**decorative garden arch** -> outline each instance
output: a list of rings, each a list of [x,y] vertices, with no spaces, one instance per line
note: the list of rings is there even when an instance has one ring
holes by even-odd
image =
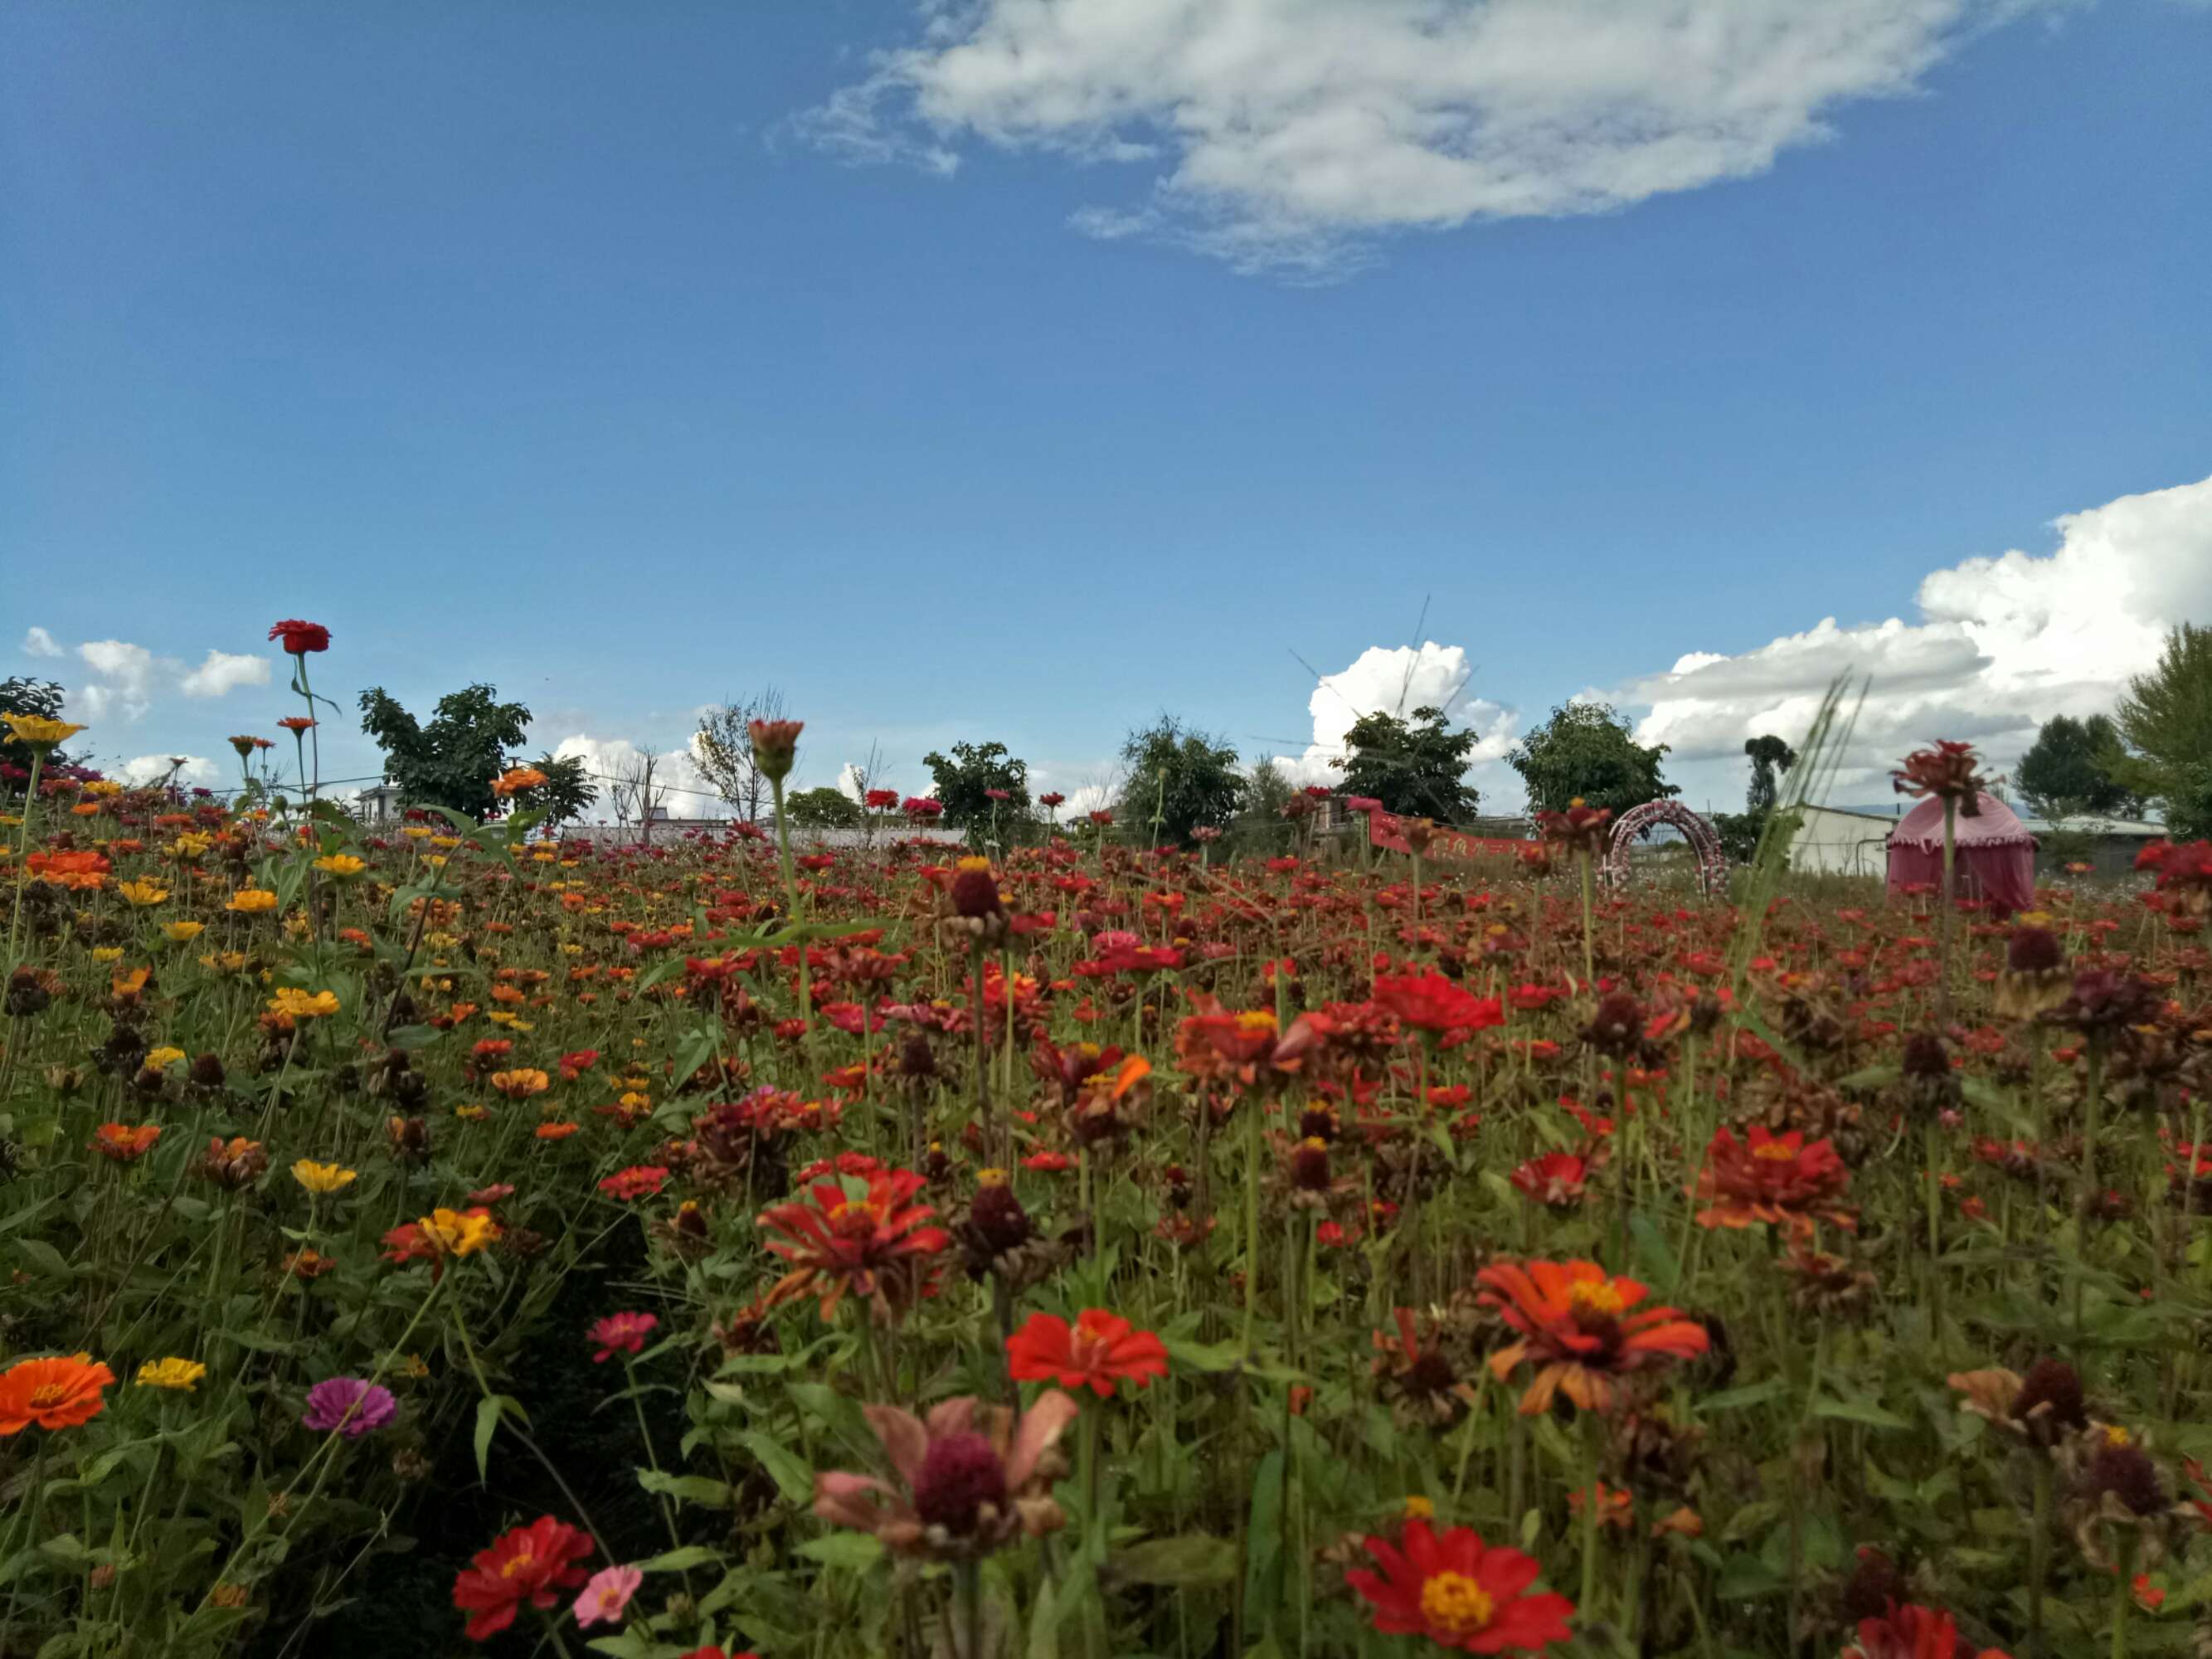
[[[1726,892],[1729,877],[1728,864],[1717,833],[1709,820],[1675,800],[1662,799],[1645,802],[1629,810],[1614,822],[1604,869],[1609,885],[1625,886],[1632,874],[1632,849],[1634,842],[1651,828],[1663,823],[1680,830],[1690,844],[1696,858],[1700,887],[1708,896]]]

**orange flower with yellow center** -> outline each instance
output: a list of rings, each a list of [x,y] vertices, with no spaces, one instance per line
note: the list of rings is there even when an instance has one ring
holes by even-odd
[[[73,1356],[26,1359],[0,1373],[0,1437],[15,1434],[34,1424],[50,1431],[81,1425],[105,1409],[104,1389],[117,1380],[106,1364],[91,1361],[88,1353]]]

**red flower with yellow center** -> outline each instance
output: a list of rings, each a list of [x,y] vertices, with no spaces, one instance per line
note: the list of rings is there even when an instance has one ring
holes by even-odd
[[[951,1237],[943,1228],[922,1225],[937,1213],[933,1207],[911,1201],[925,1183],[924,1176],[907,1170],[870,1173],[859,1193],[842,1182],[821,1182],[811,1188],[807,1200],[774,1206],[759,1216],[758,1225],[775,1235],[766,1248],[792,1264],[792,1269],[770,1294],[777,1303],[819,1285],[823,1317],[830,1317],[847,1291],[867,1298],[889,1291],[895,1304],[913,1299],[927,1288],[928,1259],[946,1249]]]
[[[1378,976],[1374,982],[1372,1001],[1395,1015],[1405,1025],[1437,1033],[1469,1032],[1495,1027],[1504,1023],[1502,1005],[1498,999],[1478,999],[1456,982],[1432,971],[1424,975]]]
[[[1535,1559],[1509,1547],[1486,1546],[1470,1528],[1453,1528],[1439,1537],[1425,1518],[1409,1520],[1400,1541],[1369,1535],[1363,1545],[1380,1571],[1361,1569],[1347,1571],[1345,1580],[1373,1609],[1374,1628],[1381,1633],[1421,1636],[1449,1650],[1477,1654],[1537,1651],[1569,1638],[1573,1604],[1558,1593],[1526,1594],[1540,1571]]]
[[[1724,1127],[1715,1133],[1694,1193],[1709,1205],[1696,1218],[1705,1227],[1747,1228],[1759,1222],[1786,1226],[1795,1232],[1810,1232],[1814,1219],[1825,1219],[1848,1230],[1856,1224],[1850,1213],[1838,1203],[1850,1176],[1829,1139],[1806,1144],[1802,1131],[1775,1136],[1761,1124],[1751,1127],[1747,1145]]]
[[[484,1642],[512,1625],[524,1601],[540,1609],[552,1608],[559,1599],[556,1591],[584,1584],[587,1574],[574,1563],[592,1553],[593,1544],[585,1533],[550,1516],[504,1534],[457,1575],[453,1591],[454,1607],[471,1614],[464,1632],[471,1641]]]
[[[1705,1352],[1709,1340],[1705,1328],[1671,1307],[1642,1308],[1649,1289],[1635,1279],[1609,1276],[1595,1262],[1578,1261],[1494,1265],[1478,1274],[1482,1304],[1494,1308],[1522,1338],[1492,1355],[1488,1364],[1502,1382],[1525,1362],[1535,1366],[1535,1375],[1520,1400],[1520,1413],[1534,1417],[1547,1411],[1561,1391],[1580,1409],[1606,1412],[1618,1398],[1618,1380],[1626,1375]]]
[[[1127,1378],[1143,1387],[1168,1373],[1166,1349],[1155,1333],[1133,1329],[1130,1322],[1105,1310],[1091,1309],[1080,1313],[1072,1330],[1066,1320],[1043,1312],[1032,1315],[1022,1329],[1006,1340],[1012,1379],[1019,1382],[1052,1382],[1070,1390],[1087,1385],[1101,1398],[1111,1396],[1119,1381]]]

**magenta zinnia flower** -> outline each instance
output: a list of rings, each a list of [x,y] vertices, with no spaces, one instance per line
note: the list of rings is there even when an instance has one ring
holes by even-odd
[[[635,1356],[641,1352],[645,1340],[658,1327],[658,1317],[649,1313],[622,1312],[600,1318],[589,1328],[586,1339],[599,1346],[593,1356],[593,1363],[605,1363],[617,1350]]]
[[[355,1440],[389,1423],[396,1414],[397,1406],[393,1395],[382,1386],[354,1377],[336,1377],[314,1385],[307,1395],[307,1409],[301,1419],[305,1427],[319,1432],[337,1431]]]

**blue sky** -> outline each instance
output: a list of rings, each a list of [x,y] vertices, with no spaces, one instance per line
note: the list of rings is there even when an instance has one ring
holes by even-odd
[[[900,786],[922,787],[921,753],[959,737],[1003,738],[1064,787],[1097,780],[1125,729],[1165,707],[1257,751],[1298,752],[1316,736],[1311,677],[1416,637],[1464,652],[1464,716],[1502,744],[1559,700],[1602,690],[1677,738],[1693,790],[1731,805],[1730,744],[1796,697],[1831,646],[1873,672],[1972,647],[1868,732],[1876,744],[1936,718],[2093,703],[2157,624],[2212,603],[2212,494],[2167,495],[2212,474],[2212,7],[2160,0],[1980,11],[1967,0],[1926,0],[1923,33],[1853,65],[1715,163],[1722,175],[1638,195],[1653,151],[1605,155],[1606,211],[1468,208],[1379,168],[1346,207],[1328,181],[1370,161],[1300,139],[1258,161],[1182,138],[1243,89],[1099,54],[1012,106],[960,89],[1006,3],[984,0],[969,39],[929,38],[911,4],[161,6],[17,1],[0,15],[0,669],[109,688],[89,739],[103,756],[202,755],[288,711],[282,678],[194,697],[179,688],[210,652],[268,655],[267,623],[297,614],[333,629],[319,687],[383,684],[415,707],[473,678],[531,703],[539,738],[682,744],[695,706],[772,681],[807,721],[810,782],[879,742]],[[2063,638],[2064,610],[1929,612],[1924,579],[2017,548],[2046,598],[2106,572],[2128,602],[2094,641]],[[1488,145],[1525,92],[1488,57],[1440,107]],[[1322,0],[1385,99],[1409,72],[1376,18]],[[1115,121],[1056,122],[1054,94],[1147,86],[1179,88]],[[1505,191],[1556,182],[1559,164],[1532,140],[1495,161]],[[1127,0],[1160,15],[1148,52],[1187,52],[1194,1]],[[1775,67],[1726,55],[1698,64],[1721,100]],[[325,769],[373,770],[374,749],[332,720]],[[1627,95],[1608,82],[1570,100],[1587,138]],[[1761,656],[1832,617],[1844,634]],[[2051,521],[2115,508],[2070,540]]]

